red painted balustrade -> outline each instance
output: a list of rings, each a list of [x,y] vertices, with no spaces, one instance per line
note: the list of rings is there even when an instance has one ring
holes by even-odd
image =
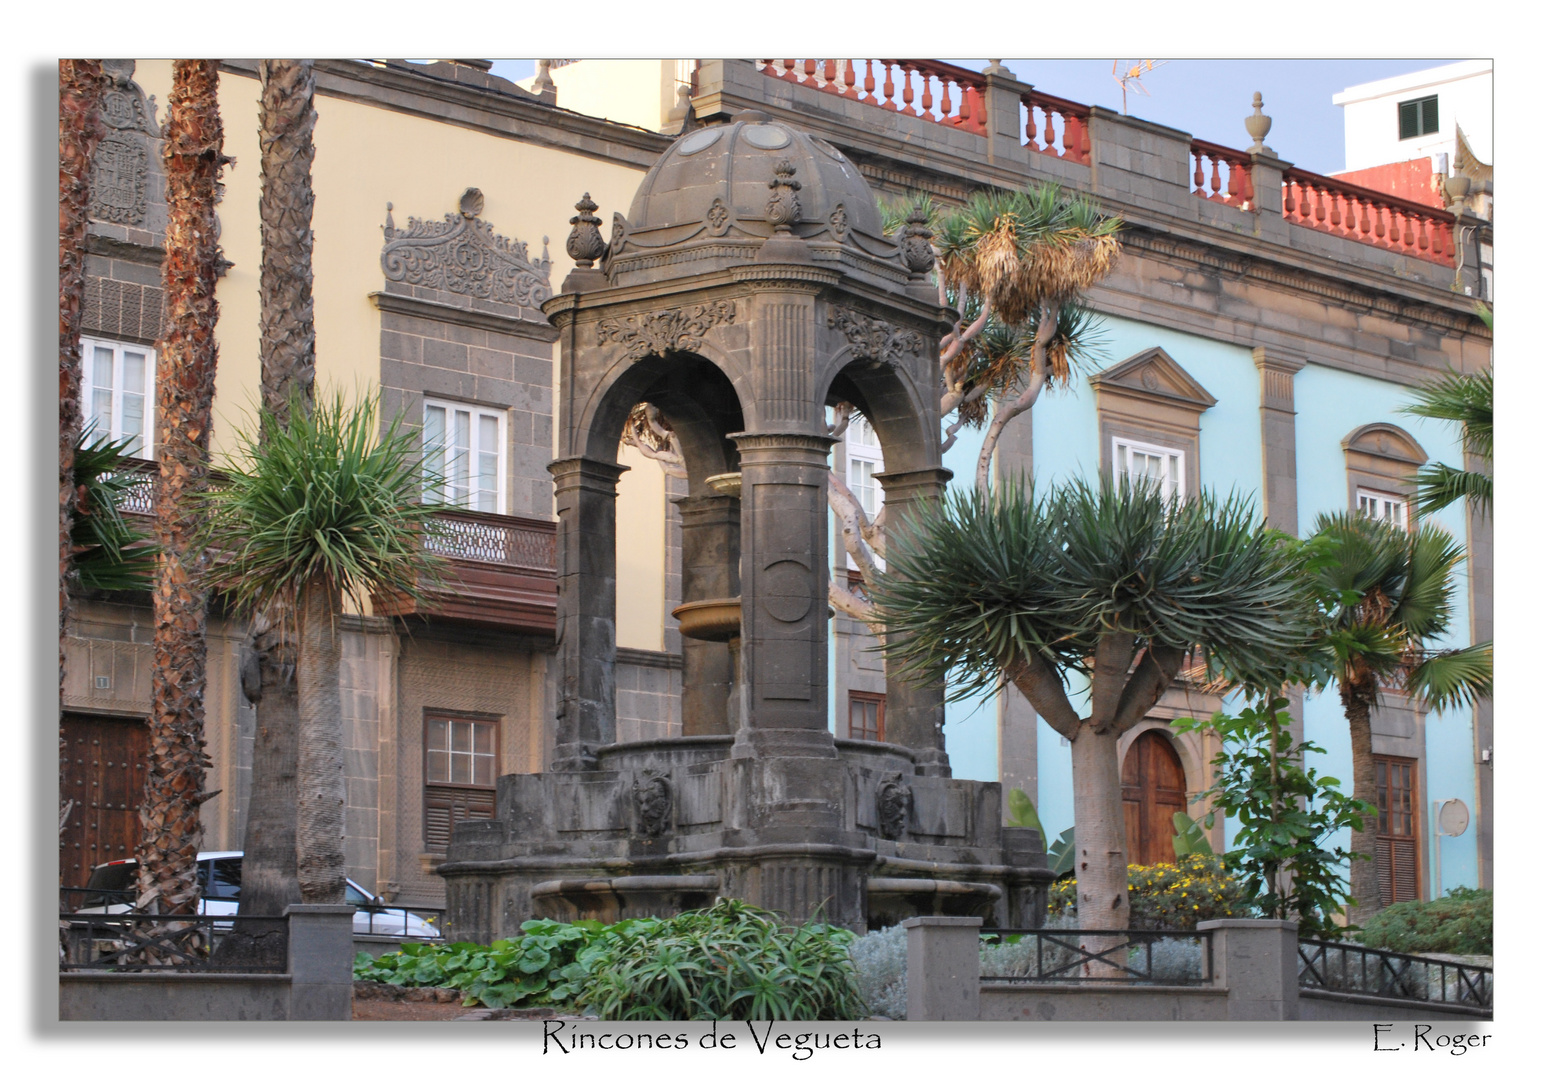
[[[1031,151],[1085,165],[1091,162],[1088,122],[1091,108],[1074,102],[1031,90],[1021,96],[1021,108],[1025,139]]]
[[[1453,238],[1454,216],[1448,211],[1423,205],[1292,167],[1283,176],[1283,217],[1293,223],[1452,267],[1456,256]]]
[[[770,76],[931,121],[957,127],[978,134],[986,134],[985,76],[971,70],[929,60],[894,60],[788,59],[755,61],[760,70]]]
[[[1250,169],[1250,154],[1194,138],[1190,144],[1192,167],[1190,175],[1191,190],[1199,197],[1247,210],[1254,209],[1254,193]]]

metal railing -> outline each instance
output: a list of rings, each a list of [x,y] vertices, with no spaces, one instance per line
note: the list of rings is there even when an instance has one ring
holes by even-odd
[[[425,538],[426,549],[451,558],[490,563],[553,573],[556,565],[556,527],[554,522],[486,513],[449,507],[436,513],[438,528]]]
[[[1014,985],[1035,982],[1078,982],[1165,985],[1198,985],[1211,982],[1213,975],[1211,935],[1195,931],[1126,930],[1122,931],[1024,929],[993,928],[982,933],[981,979],[984,984]]]
[[[1485,1010],[1493,1008],[1492,969],[1458,962],[1391,952],[1342,943],[1300,938],[1299,987],[1390,1000],[1444,1003]]]
[[[264,973],[285,973],[289,929],[287,919],[228,915],[158,915],[130,912],[115,914],[62,913],[59,917],[60,970],[166,971],[171,970]],[[245,948],[222,948],[227,939],[242,939]],[[267,944],[259,950],[250,945],[257,940]]]
[[[446,923],[446,910],[442,908],[416,907],[391,909],[368,907],[359,907],[354,929],[355,934],[401,937],[411,940],[423,941],[434,940],[421,935],[416,927],[413,931],[409,920],[413,917],[430,925],[440,937],[444,935]],[[360,920],[360,914],[365,914],[368,918],[364,929]]]

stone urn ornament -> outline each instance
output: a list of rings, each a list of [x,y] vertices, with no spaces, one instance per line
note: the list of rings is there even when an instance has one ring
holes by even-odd
[[[933,267],[935,258],[931,240],[932,231],[928,223],[928,215],[924,209],[916,207],[908,215],[901,242],[902,257],[913,281],[922,280]]]
[[[795,179],[796,169],[789,158],[780,158],[773,167],[775,177],[768,182],[772,192],[766,204],[766,218],[774,226],[776,235],[791,235],[791,225],[798,220],[802,212],[801,204],[798,194],[802,187],[801,182]]]
[[[1272,119],[1262,113],[1263,99],[1260,91],[1253,93],[1252,106],[1253,114],[1245,119],[1245,126],[1253,141],[1249,153],[1269,153],[1263,142],[1272,125]]]
[[[598,229],[602,222],[593,212],[599,207],[590,197],[590,193],[584,193],[583,198],[574,207],[580,212],[569,220],[573,227],[565,245],[568,254],[575,259],[578,269],[591,269],[595,261],[603,257],[609,248]]]

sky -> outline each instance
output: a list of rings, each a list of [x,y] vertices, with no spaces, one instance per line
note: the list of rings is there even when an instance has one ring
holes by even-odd
[[[1327,175],[1345,168],[1342,108],[1332,104],[1332,96],[1351,86],[1456,62],[1448,59],[1354,59],[1278,60],[1169,59],[1141,79],[1146,92],[1127,91],[1127,114],[1177,129],[1206,140],[1239,149],[1250,145],[1244,125],[1254,91],[1263,93],[1263,113],[1274,120],[1266,142],[1284,161]],[[1121,111],[1122,93],[1112,73],[1113,59],[1003,60],[1018,78],[1039,90],[1078,102]],[[530,78],[535,70],[533,60],[497,60],[492,72],[515,81]],[[989,61],[957,59],[950,62],[979,72]]]

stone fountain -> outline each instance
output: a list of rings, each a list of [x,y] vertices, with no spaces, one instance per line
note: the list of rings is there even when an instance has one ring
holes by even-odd
[[[952,779],[943,741],[943,689],[887,680],[890,743],[834,738],[828,727],[829,446],[824,407],[846,400],[865,414],[879,437],[887,471],[878,477],[897,516],[932,511],[949,477],[939,458],[937,347],[947,316],[926,276],[932,257],[916,221],[898,239],[884,236],[874,196],[855,165],[828,142],[751,111],[680,136],[642,180],[628,218],[616,213],[607,243],[585,195],[566,248],[578,264],[543,310],[560,332],[559,458],[552,463],[558,510],[558,712],[549,771],[500,777],[494,819],[459,823],[439,872],[447,879],[450,935],[470,941],[508,936],[528,917],[615,919],[676,913],[728,895],[804,920],[814,914],[859,931],[916,914],[978,915],[998,925],[1038,926],[1051,874],[1037,830],[1003,826],[1000,784]],[[683,603],[675,610],[684,638],[682,737],[625,743],[615,741],[615,502],[620,434],[631,408],[646,400],[670,422],[683,450],[691,494],[676,502],[682,525]]]

